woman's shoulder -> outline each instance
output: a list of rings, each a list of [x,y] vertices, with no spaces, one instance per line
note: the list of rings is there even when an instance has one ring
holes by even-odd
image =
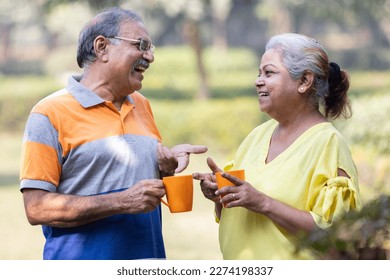
[[[330,122],[325,122],[317,125],[318,129],[315,129],[314,134],[316,134],[318,138],[320,138],[327,142],[330,141],[334,141],[346,144],[346,140],[344,137],[336,127]]]
[[[349,157],[351,153],[347,140],[333,124],[329,122],[325,122],[314,126],[310,132],[306,134],[303,140],[304,144],[306,148],[312,147],[313,149],[321,151],[321,153],[335,153],[348,156]]]

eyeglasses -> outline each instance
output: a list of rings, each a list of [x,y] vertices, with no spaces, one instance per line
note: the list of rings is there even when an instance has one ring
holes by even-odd
[[[132,45],[138,45],[140,51],[145,52],[149,51],[150,49],[153,53],[155,50],[155,46],[149,42],[149,41],[142,38],[140,39],[132,39],[116,36],[112,38],[122,40],[129,42],[136,43]]]

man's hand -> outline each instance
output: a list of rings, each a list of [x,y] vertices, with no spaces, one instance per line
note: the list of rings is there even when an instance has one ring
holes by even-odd
[[[175,173],[179,173],[186,169],[189,163],[189,155],[193,153],[194,154],[201,154],[207,152],[208,148],[205,146],[197,145],[185,144],[181,144],[171,148],[171,150],[174,156],[177,160],[178,164],[177,168],[175,169]]]
[[[157,150],[157,155],[159,167],[162,176],[167,176],[174,175],[174,173],[179,173],[186,169],[189,163],[189,158],[190,154],[201,154],[207,152],[207,147],[203,146],[187,144],[182,144],[175,146],[170,149],[166,147],[159,143]]]
[[[142,213],[146,213],[155,209],[160,203],[160,198],[165,195],[165,191],[164,186],[162,180],[152,179],[142,180],[137,183],[133,186],[124,191],[117,193],[121,195],[120,203],[121,201],[121,208],[124,209],[125,213],[134,214]]]
[[[176,158],[172,152],[169,148],[159,143],[157,149],[157,156],[160,173],[161,178],[165,176],[170,176],[174,175],[175,170],[178,166],[178,162]]]

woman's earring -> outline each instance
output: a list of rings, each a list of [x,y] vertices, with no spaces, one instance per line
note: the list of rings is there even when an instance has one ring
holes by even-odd
[[[300,87],[299,90],[301,93],[304,92],[304,87]]]

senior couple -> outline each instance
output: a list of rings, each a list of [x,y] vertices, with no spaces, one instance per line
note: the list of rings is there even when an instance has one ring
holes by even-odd
[[[77,54],[78,65],[84,69],[82,76],[70,76],[67,87],[42,100],[32,109],[25,128],[20,184],[28,220],[33,225],[42,225],[45,241],[43,259],[166,259],[162,233],[162,217],[160,199],[165,193],[161,178],[183,171],[188,166],[190,154],[206,153],[207,147],[183,144],[169,148],[163,145],[149,102],[140,92],[145,72],[154,60],[154,46],[141,17],[132,11],[114,7],[99,13],[81,30]],[[213,202],[220,233],[220,247],[224,259],[313,259],[313,254],[305,251],[296,252],[294,238],[297,233],[330,228],[333,222],[347,212],[361,207],[356,170],[349,150],[342,137],[328,120],[350,116],[350,106],[347,95],[349,84],[348,74],[335,63],[330,62],[324,48],[314,39],[299,34],[282,34],[271,37],[261,58],[255,85],[260,110],[272,118],[255,128],[245,139],[238,149],[233,160],[224,167],[218,167],[211,158],[206,159],[211,173],[194,173],[194,178],[200,181],[200,187],[205,197]],[[245,181],[223,172],[233,185],[217,191],[214,173],[222,170],[245,169],[246,177]]]

